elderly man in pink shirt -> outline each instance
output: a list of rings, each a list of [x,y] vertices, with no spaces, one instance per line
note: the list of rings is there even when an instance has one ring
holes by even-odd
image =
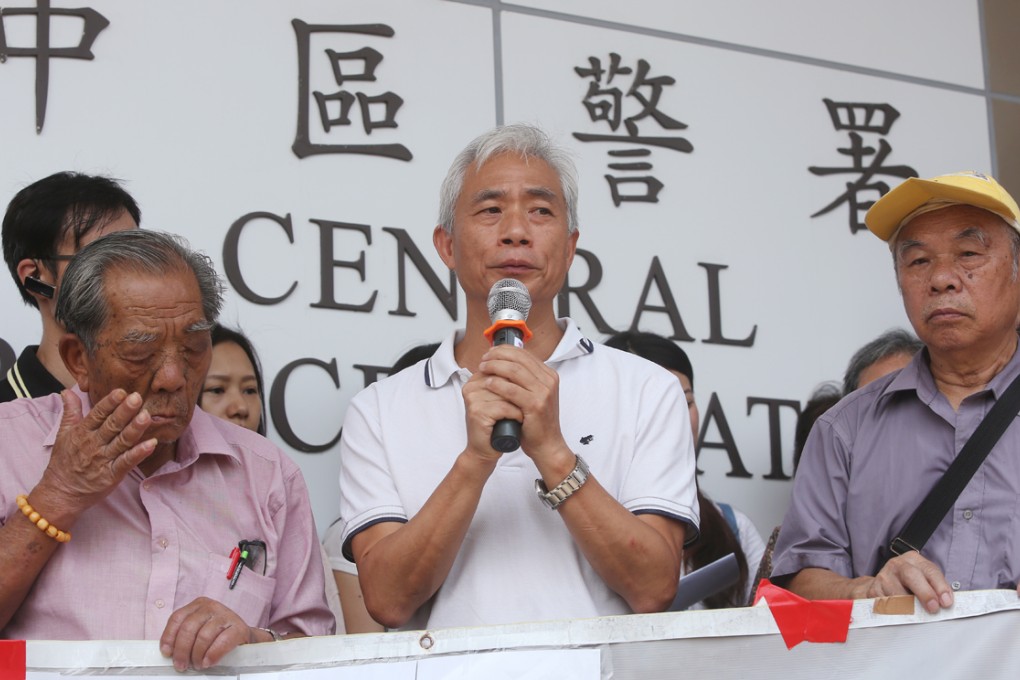
[[[209,329],[219,314],[223,289],[210,261],[167,234],[130,230],[102,237],[79,252],[65,273],[55,315],[69,332],[60,340],[60,354],[78,385],[57,395],[0,404],[0,637],[19,639],[156,639],[177,670],[209,668],[237,645],[296,636],[332,634],[335,622],[324,599],[323,569],[305,484],[296,465],[264,438],[194,408],[212,355]]]

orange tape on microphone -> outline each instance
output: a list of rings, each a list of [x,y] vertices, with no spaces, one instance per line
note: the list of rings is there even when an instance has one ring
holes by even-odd
[[[508,319],[497,321],[490,327],[483,332],[485,336],[492,344],[495,333],[504,328],[513,327],[521,330],[524,342],[528,342],[532,337],[532,333],[528,328],[525,321],[521,320],[514,320]]]

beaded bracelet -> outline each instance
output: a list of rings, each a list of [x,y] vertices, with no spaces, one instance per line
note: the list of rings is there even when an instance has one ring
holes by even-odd
[[[23,514],[42,531],[48,536],[61,543],[68,543],[71,539],[71,534],[58,529],[41,516],[28,502],[27,495],[18,495],[16,501],[18,506]]]

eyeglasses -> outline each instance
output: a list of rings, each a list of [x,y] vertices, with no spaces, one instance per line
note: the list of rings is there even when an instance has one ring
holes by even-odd
[[[257,572],[260,570],[263,575],[266,573],[267,549],[265,542],[255,539],[253,540],[244,540],[239,542],[239,547],[244,558],[243,561],[244,565]]]
[[[54,263],[63,261],[64,262],[70,261],[76,256],[72,255],[57,254],[50,256],[35,256],[32,258],[38,262],[45,262]]]

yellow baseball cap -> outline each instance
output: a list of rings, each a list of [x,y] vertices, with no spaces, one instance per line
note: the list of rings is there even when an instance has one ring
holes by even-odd
[[[865,222],[870,231],[883,240],[888,241],[895,235],[905,220],[928,203],[972,205],[990,211],[1001,217],[1015,229],[1020,232],[1020,210],[1017,203],[995,179],[988,175],[970,171],[937,176],[931,179],[909,178],[875,202],[865,215]]]

